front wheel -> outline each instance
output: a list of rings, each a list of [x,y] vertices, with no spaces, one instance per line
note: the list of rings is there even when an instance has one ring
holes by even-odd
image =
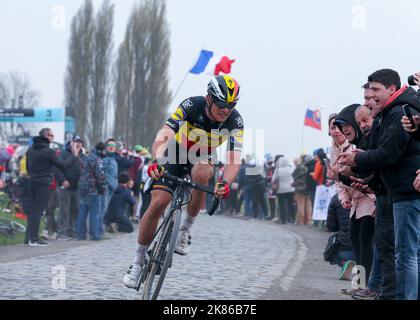
[[[147,270],[149,270],[144,282],[143,296],[143,300],[156,300],[160,291],[168,269],[171,263],[175,248],[177,238],[180,226],[181,216],[181,209],[175,209],[169,213],[169,217],[165,220],[163,228],[158,242],[150,256],[150,260],[148,264]]]

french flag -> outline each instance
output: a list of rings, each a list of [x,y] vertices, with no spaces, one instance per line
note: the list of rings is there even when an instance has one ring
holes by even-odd
[[[195,74],[199,74],[203,73],[215,75],[219,75],[222,71],[225,74],[230,74],[232,65],[236,61],[230,59],[226,56],[223,56],[214,52],[206,50],[201,50],[200,55],[195,65],[190,71],[190,73]]]
[[[322,130],[321,125],[321,112],[319,109],[315,110],[313,110],[307,109],[307,113],[306,113],[304,125],[307,126],[311,127],[318,130]]]

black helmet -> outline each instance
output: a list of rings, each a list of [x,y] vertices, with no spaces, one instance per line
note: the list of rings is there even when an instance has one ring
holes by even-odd
[[[240,86],[238,82],[231,77],[226,75],[219,75],[213,77],[210,81],[208,85],[208,91],[207,89],[208,94],[214,101],[218,106],[223,107],[234,108],[239,100]]]

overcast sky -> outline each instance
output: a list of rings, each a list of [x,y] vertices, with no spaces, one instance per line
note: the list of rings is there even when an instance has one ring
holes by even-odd
[[[246,128],[252,130],[263,129],[265,137],[265,152],[280,153],[292,158],[300,154],[302,133],[305,139],[304,152],[311,152],[316,147],[329,145],[325,122],[329,113],[353,103],[362,101],[362,92],[360,88],[371,72],[381,68],[393,68],[399,71],[404,82],[409,74],[420,71],[420,18],[420,1],[416,0],[303,1],[249,0],[168,0],[168,19],[171,31],[171,43],[170,84],[174,93],[184,76],[194,63],[201,49],[212,50],[236,59],[232,73],[242,85],[242,94],[238,109],[244,118]],[[15,70],[26,72],[31,79],[34,87],[41,92],[41,107],[61,107],[63,103],[63,78],[67,62],[67,48],[71,19],[83,1],[79,0],[0,0],[0,73]],[[123,38],[128,17],[135,0],[117,0],[116,5],[114,37],[116,49]],[[189,75],[175,100],[177,104],[186,97],[205,94],[208,75]],[[322,108],[324,132],[308,128],[302,129],[306,108]],[[58,19],[64,11],[66,21],[61,25]],[[95,8],[102,2],[94,0]]]

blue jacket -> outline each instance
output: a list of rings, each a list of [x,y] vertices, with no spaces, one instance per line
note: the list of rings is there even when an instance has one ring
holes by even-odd
[[[110,192],[114,192],[117,189],[118,185],[118,165],[115,156],[115,154],[108,154],[108,156],[107,157],[103,159],[103,163],[106,181],[107,183],[108,189]]]

